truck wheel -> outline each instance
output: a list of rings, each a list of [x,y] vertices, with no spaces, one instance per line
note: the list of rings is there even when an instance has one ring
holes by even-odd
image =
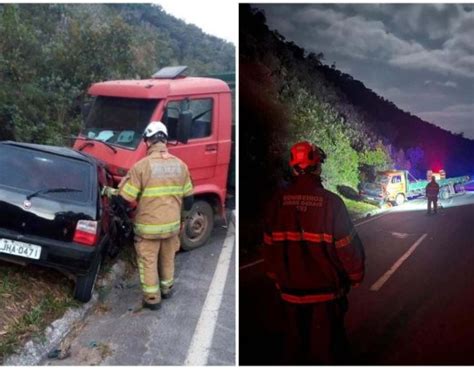
[[[74,292],[74,298],[82,302],[87,302],[91,299],[94,288],[100,268],[102,260],[102,255],[98,254],[96,258],[93,262],[92,268],[86,275],[82,276],[78,276],[77,279]]]
[[[405,196],[402,194],[397,194],[396,198],[395,199],[395,204],[398,206],[402,205],[405,201]]]
[[[201,200],[195,202],[188,215],[188,219],[185,223],[183,233],[181,237],[181,247],[185,250],[191,250],[199,247],[205,244],[209,238],[214,226],[214,213],[212,208],[208,202]]]
[[[442,200],[446,200],[449,199],[450,195],[449,197],[449,192],[447,188],[445,187],[443,187],[443,189],[442,187],[439,195]]]

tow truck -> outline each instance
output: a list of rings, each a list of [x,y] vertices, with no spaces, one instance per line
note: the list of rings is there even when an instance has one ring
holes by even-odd
[[[469,181],[469,176],[462,176],[450,178],[446,178],[446,172],[442,170],[435,172],[427,170],[427,180],[419,180],[415,178],[406,170],[391,170],[378,172],[373,182],[369,182],[363,183],[360,193],[361,197],[366,201],[381,205],[385,203],[389,203],[393,205],[400,205],[409,199],[425,195],[426,186],[434,175],[440,188],[439,198],[443,199],[447,199],[457,194],[463,194],[465,190],[463,185]]]
[[[145,156],[147,150],[142,134],[147,124],[152,121],[162,121],[168,128],[168,147],[170,152],[183,160],[189,167],[194,187],[195,202],[186,222],[182,238],[182,248],[188,250],[202,246],[210,237],[216,216],[225,219],[225,205],[229,167],[231,156],[231,132],[233,116],[231,87],[225,81],[215,78],[185,76],[186,66],[163,67],[149,79],[139,80],[118,80],[93,83],[88,90],[91,100],[83,106],[84,123],[85,127],[75,139],[74,148],[100,159],[111,174],[115,187],[134,164]]]

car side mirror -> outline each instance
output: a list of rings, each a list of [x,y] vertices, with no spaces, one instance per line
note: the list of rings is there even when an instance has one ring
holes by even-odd
[[[188,140],[191,135],[192,115],[192,111],[184,111],[179,114],[178,120],[177,135],[177,141],[185,144],[189,141]]]

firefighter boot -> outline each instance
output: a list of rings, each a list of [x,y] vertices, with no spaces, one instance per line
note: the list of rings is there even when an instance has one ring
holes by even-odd
[[[174,262],[176,250],[179,249],[179,235],[175,236],[161,240],[160,250],[158,262],[160,279],[160,284],[161,296],[166,299],[171,297],[175,290],[173,287],[174,283]]]
[[[160,240],[150,240],[139,237],[135,237],[135,248],[136,248],[141,285],[144,297],[143,303],[143,307],[153,310],[158,310],[161,302],[161,296],[158,278],[157,266],[159,251],[160,253]]]

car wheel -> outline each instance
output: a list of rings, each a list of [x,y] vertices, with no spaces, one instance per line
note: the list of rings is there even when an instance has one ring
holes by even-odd
[[[208,240],[214,226],[214,213],[212,208],[208,202],[201,200],[195,202],[188,215],[181,238],[181,248],[184,250],[191,250],[199,247],[205,244]]]
[[[82,302],[87,302],[91,299],[94,288],[100,268],[102,260],[102,255],[99,253],[93,263],[91,270],[85,275],[77,277],[74,293],[74,298]]]

